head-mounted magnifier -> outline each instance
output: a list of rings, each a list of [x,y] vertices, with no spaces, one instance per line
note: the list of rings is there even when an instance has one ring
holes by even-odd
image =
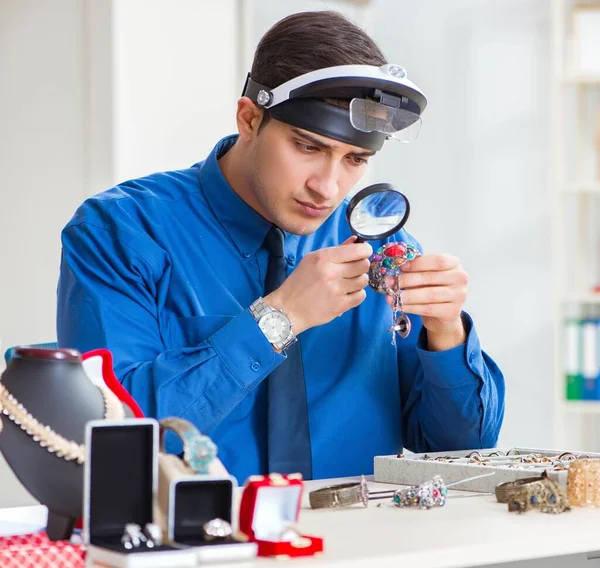
[[[380,67],[367,65],[346,65],[319,69],[296,77],[272,89],[257,83],[248,75],[242,96],[247,96],[276,119],[291,125],[346,143],[370,150],[379,151],[385,140],[391,138],[404,142],[410,142],[417,138],[421,123],[421,116],[427,104],[427,99],[417,86],[410,81],[404,68],[393,64],[386,64]],[[344,99],[349,101],[349,109],[325,101],[324,99]]]

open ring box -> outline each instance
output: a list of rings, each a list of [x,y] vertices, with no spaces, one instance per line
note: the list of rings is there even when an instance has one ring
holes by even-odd
[[[310,556],[323,552],[323,539],[319,537],[307,536],[299,533],[296,524],[299,516],[304,486],[301,474],[284,475],[273,473],[265,476],[260,475],[249,477],[245,484],[240,504],[239,521],[240,530],[258,545],[258,556],[291,557]]]
[[[257,556],[257,545],[251,542],[243,535],[237,533],[233,514],[234,492],[237,487],[237,479],[228,475],[209,475],[195,474],[178,456],[162,454],[159,459],[159,472],[158,513],[167,532],[167,541],[175,545],[185,545],[194,551],[198,563],[237,562],[250,560]],[[206,540],[203,528],[205,524],[214,519],[220,519],[228,523],[232,529],[232,536],[211,540]]]
[[[142,568],[170,566],[191,567],[196,566],[196,556],[193,550],[164,544],[150,548],[146,544],[127,550],[121,541],[127,523],[135,523],[143,529],[146,524],[154,521],[158,474],[158,443],[159,425],[156,420],[149,418],[114,420],[94,420],[87,423],[85,439],[86,457],[84,469],[84,541],[88,546],[86,560],[88,565],[94,563],[122,568]]]

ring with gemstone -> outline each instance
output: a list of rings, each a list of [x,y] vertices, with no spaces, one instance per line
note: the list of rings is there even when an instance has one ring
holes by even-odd
[[[395,506],[403,508],[408,507],[415,507],[423,509],[429,509],[433,507],[445,506],[448,491],[440,475],[435,475],[432,479],[417,486],[413,486],[395,491],[393,497],[393,501]]]
[[[207,541],[222,540],[232,536],[233,532],[231,524],[224,520],[219,518],[217,518],[209,521],[203,525],[203,529],[204,539]]]

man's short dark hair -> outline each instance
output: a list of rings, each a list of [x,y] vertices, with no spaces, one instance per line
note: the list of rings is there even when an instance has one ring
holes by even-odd
[[[363,30],[340,13],[333,11],[313,11],[293,14],[279,21],[268,30],[259,42],[255,53],[250,75],[255,82],[270,88],[274,88],[295,77],[322,68],[341,65],[358,65],[363,64],[381,66],[387,62],[376,42]],[[269,116],[266,112],[261,123],[261,129],[268,121]],[[332,103],[347,106],[349,102],[336,100]]]

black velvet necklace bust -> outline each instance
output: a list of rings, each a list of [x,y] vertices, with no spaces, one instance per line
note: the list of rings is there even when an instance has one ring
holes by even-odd
[[[85,425],[89,420],[105,418],[105,402],[101,392],[88,377],[84,369],[80,353],[71,349],[45,349],[24,347],[17,349],[2,376],[2,383],[10,394],[38,421],[63,437],[78,444],[84,444]],[[47,532],[50,540],[70,539],[77,518],[81,517],[83,508],[83,467],[74,460],[68,461],[49,452],[6,416],[2,415],[3,430],[0,434],[0,449],[14,473],[31,495],[48,508]],[[132,415],[131,411],[125,406],[126,417]]]

